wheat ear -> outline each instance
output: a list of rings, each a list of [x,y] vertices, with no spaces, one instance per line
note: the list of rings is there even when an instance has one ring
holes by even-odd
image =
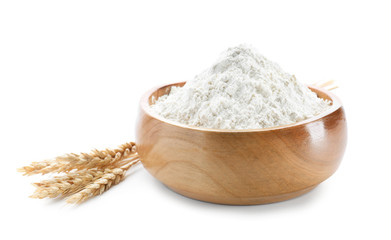
[[[18,171],[24,173],[24,175],[45,174],[55,172],[59,173],[64,172],[68,172],[72,170],[92,169],[94,168],[102,170],[109,166],[120,166],[122,163],[122,161],[128,161],[130,157],[136,159],[138,158],[134,141],[120,145],[117,149],[94,150],[90,153],[84,153],[76,154],[72,153],[57,157],[52,160],[47,160],[39,162],[33,162],[30,166],[26,166],[18,169]]]
[[[117,184],[125,178],[126,171],[131,167],[139,162],[138,159],[118,168],[110,169],[105,169],[105,174],[88,185],[82,190],[80,192],[76,193],[67,199],[67,203],[76,204],[81,203],[93,197],[101,194],[106,191],[112,186]]]
[[[40,162],[35,162],[28,166],[18,169],[19,172],[23,172],[26,175],[53,173],[63,173],[64,175],[52,177],[51,179],[32,184],[36,187],[36,191],[30,196],[33,198],[44,198],[69,197],[67,201],[70,203],[80,203],[100,194],[109,189],[112,185],[117,184],[124,178],[127,170],[139,162],[138,154],[136,150],[136,146],[134,142],[130,142],[120,146],[116,149],[94,150],[90,153],[73,154],[68,154],[51,160],[47,160]]]
[[[40,198],[38,199],[48,198],[65,197],[75,193],[81,190],[86,186],[97,179],[103,176],[104,172],[95,169],[91,170],[87,169],[79,171],[68,173],[63,176],[56,176],[51,179],[42,181],[37,183],[32,183],[36,188],[35,192],[29,197],[33,198]]]

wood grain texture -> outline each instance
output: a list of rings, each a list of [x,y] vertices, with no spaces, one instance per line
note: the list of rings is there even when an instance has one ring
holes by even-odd
[[[137,149],[142,163],[151,174],[174,191],[191,198],[214,203],[238,205],[262,204],[280,201],[292,198],[308,192],[333,174],[339,165],[345,149],[347,138],[347,130],[345,114],[341,103],[338,98],[329,92],[314,87],[310,87],[319,97],[330,100],[334,103],[330,110],[314,118],[286,126],[264,129],[242,130],[225,130],[191,127],[171,122],[151,113],[149,106],[160,96],[168,93],[173,85],[183,86],[184,82],[155,88],[147,92],[140,101],[140,109],[136,132]]]

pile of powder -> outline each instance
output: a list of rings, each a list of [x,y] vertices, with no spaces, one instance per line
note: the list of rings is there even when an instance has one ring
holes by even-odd
[[[191,126],[221,129],[245,129],[266,128],[290,124],[310,118],[321,113],[330,107],[330,102],[319,98],[304,85],[300,84],[294,76],[283,71],[279,65],[267,59],[250,46],[246,45],[240,45],[229,49],[221,55],[220,59],[211,67],[197,76],[182,87],[173,87],[168,95],[161,96],[151,107],[153,112],[169,120]]]

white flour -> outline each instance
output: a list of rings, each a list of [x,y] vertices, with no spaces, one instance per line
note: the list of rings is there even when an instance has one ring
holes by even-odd
[[[294,76],[285,72],[275,63],[270,61],[261,55],[254,49],[246,45],[240,45],[225,51],[213,66],[186,83],[183,87],[173,87],[169,95],[161,96],[151,108],[157,114],[167,119],[180,123],[193,126],[222,129],[246,129],[265,128],[291,124],[317,115],[329,108],[330,102],[319,98],[305,86],[299,83]]]

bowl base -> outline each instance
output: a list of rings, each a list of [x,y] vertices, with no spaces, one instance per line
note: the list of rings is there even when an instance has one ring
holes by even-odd
[[[266,196],[247,198],[233,197],[223,196],[225,197],[210,196],[199,194],[194,193],[178,189],[168,186],[167,187],[177,193],[186,197],[206,202],[218,204],[231,205],[256,205],[273,203],[288,200],[302,195],[310,191],[319,185],[315,185],[298,191],[282,194],[270,196]]]

